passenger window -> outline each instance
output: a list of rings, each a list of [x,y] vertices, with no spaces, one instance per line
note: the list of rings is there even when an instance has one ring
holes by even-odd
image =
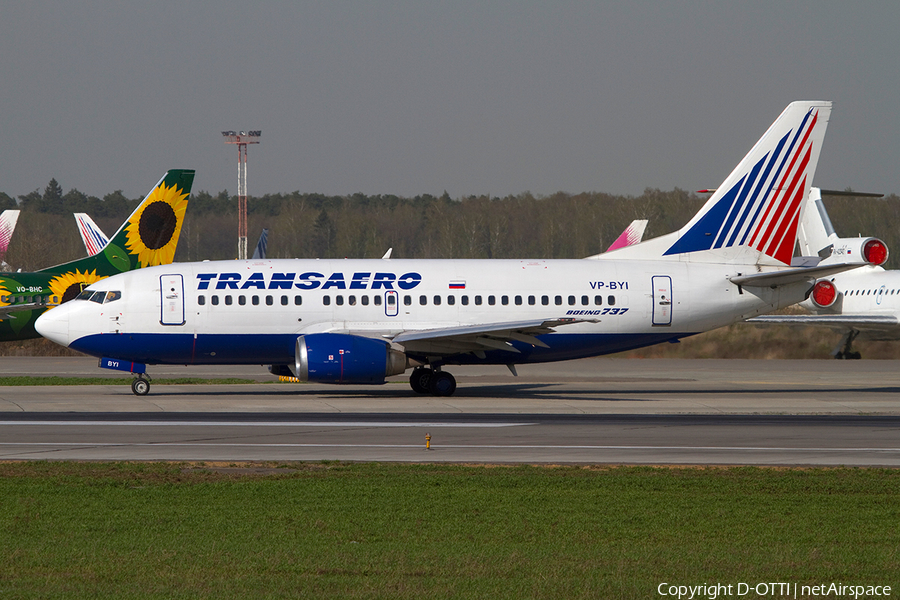
[[[202,306],[205,305],[205,296],[203,295],[199,295],[198,298],[198,305]]]
[[[475,305],[482,305],[482,296],[478,295],[476,295],[474,299],[475,301]]]
[[[382,304],[382,297],[379,295],[378,295],[373,298],[374,304],[376,306],[381,306]]]
[[[266,298],[266,305],[271,306],[274,304],[274,300],[273,296],[269,295],[267,295]]]
[[[218,305],[219,303],[219,299],[217,295],[213,295],[211,298],[211,304],[214,305]]]
[[[614,306],[616,302],[615,296],[611,295],[609,295],[607,299],[607,301],[610,306]]]
[[[107,295],[105,303],[109,303],[121,299],[122,295],[121,291],[110,291]],[[46,301],[49,302],[49,296]]]
[[[441,304],[441,296],[437,295],[435,295],[433,299],[433,302],[436,306]]]
[[[299,295],[295,295],[294,300],[294,305],[297,306],[302,305],[302,296]]]
[[[361,297],[361,304],[365,306],[368,306],[369,304],[369,297],[364,295],[364,296]]]
[[[516,305],[518,306],[522,305],[522,296],[518,295],[516,295],[514,299]]]
[[[396,297],[393,293],[387,297],[387,304],[392,307],[396,305],[397,301],[396,302]]]
[[[454,305],[455,303],[455,296],[451,295],[448,295],[447,300],[447,304],[450,305]]]
[[[536,304],[536,300],[535,296],[531,296],[531,294],[528,298],[528,304],[532,306]]]
[[[599,306],[602,305],[602,296],[600,295],[596,295],[594,299],[594,301],[595,305]]]
[[[256,306],[259,305],[259,296],[255,295],[251,297],[251,301],[252,305]]]
[[[569,296],[568,297],[568,303],[570,306],[576,304],[576,300],[575,296],[571,295]]]
[[[330,296],[326,295],[324,296],[323,297],[323,305],[327,306],[331,304],[331,301]]]
[[[467,295],[463,295],[461,298],[461,302],[464,306],[469,304],[469,298]]]
[[[544,294],[541,298],[541,304],[545,306],[549,305],[549,297],[545,295]]]
[[[412,304],[412,297],[409,295],[405,295],[404,298],[404,305],[407,306],[411,306]]]
[[[238,298],[238,304],[241,306],[245,306],[246,304],[246,296],[242,295],[239,295]]]
[[[352,306],[356,305],[357,301],[356,300],[356,296],[354,295],[352,295],[348,297],[348,304]]]
[[[281,305],[286,306],[290,303],[289,302],[288,296],[284,295],[282,295],[281,298]]]
[[[501,304],[505,306],[509,304],[509,297],[505,295],[504,295],[502,296],[501,297]]]
[[[336,298],[336,305],[340,306],[344,304],[344,299],[342,295],[337,295]]]
[[[424,295],[420,295],[419,300],[419,304],[423,306],[427,305],[427,296]]]
[[[583,295],[581,299],[581,303],[582,305],[587,306],[589,303],[589,298],[587,295]]]
[[[232,305],[232,296],[228,295],[224,296],[225,305]]]
[[[555,304],[558,305],[562,305],[562,296],[557,295],[556,297],[555,295]]]

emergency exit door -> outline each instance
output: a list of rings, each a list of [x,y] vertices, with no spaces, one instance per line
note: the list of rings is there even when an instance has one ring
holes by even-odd
[[[672,284],[670,276],[652,276],[653,301],[652,322],[652,326],[670,326],[672,322]]]
[[[179,273],[174,275],[161,275],[160,280],[161,308],[161,316],[160,323],[163,325],[185,325],[185,319],[183,285],[183,278]]]

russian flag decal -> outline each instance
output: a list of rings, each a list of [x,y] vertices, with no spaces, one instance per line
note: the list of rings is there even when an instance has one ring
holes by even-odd
[[[466,284],[465,281],[451,281],[449,284],[449,289],[453,290],[464,289],[466,288]]]

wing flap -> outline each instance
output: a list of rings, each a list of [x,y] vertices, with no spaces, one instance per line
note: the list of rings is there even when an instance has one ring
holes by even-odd
[[[535,336],[553,332],[556,327],[587,322],[595,323],[600,321],[595,319],[584,319],[562,318],[558,319],[495,323],[402,332],[392,338],[392,342],[401,345],[408,352],[418,352],[433,355],[456,354],[467,352],[482,352],[486,349],[497,349],[517,353],[521,352],[510,343],[516,341],[547,348],[546,344]]]

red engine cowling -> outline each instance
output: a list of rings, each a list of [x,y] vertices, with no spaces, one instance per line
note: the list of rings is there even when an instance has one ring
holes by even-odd
[[[820,308],[827,308],[833,305],[837,299],[838,293],[836,286],[831,281],[825,280],[819,280],[813,287],[810,297],[814,305]]]
[[[867,241],[863,247],[863,256],[867,262],[875,266],[879,266],[885,263],[888,257],[888,250],[886,244],[882,241],[873,237]]]

